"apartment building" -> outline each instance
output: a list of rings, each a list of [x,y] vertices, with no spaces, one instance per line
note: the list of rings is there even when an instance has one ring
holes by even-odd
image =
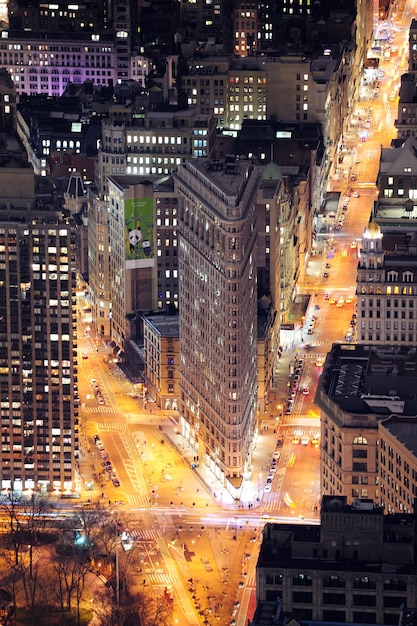
[[[231,157],[223,163],[204,159],[186,161],[174,175],[179,195],[178,219],[179,241],[179,276],[180,340],[180,395],[181,433],[200,458],[237,498],[250,462],[255,424],[257,391],[256,384],[257,283],[256,276],[256,195],[261,181],[258,169],[248,160],[239,161]]]
[[[292,619],[302,623],[306,621],[333,623],[398,624],[402,607],[415,607],[417,601],[415,583],[417,565],[415,556],[416,526],[415,514],[385,514],[383,509],[370,499],[357,499],[349,505],[347,497],[323,495],[319,525],[269,523],[265,525],[256,571],[256,594],[258,603],[278,601],[287,622]]]

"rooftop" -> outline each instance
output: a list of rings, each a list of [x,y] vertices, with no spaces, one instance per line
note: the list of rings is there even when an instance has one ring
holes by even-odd
[[[318,390],[317,398],[323,393],[344,411],[352,413],[387,415],[394,413],[405,415],[417,415],[417,350],[413,347],[388,345],[384,346],[341,344],[333,344],[332,349],[328,354]]]

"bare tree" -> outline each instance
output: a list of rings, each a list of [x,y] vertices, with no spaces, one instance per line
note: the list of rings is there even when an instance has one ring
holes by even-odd
[[[171,626],[172,622],[172,603],[168,597],[164,595],[154,595],[139,593],[136,597],[136,610],[141,626]]]

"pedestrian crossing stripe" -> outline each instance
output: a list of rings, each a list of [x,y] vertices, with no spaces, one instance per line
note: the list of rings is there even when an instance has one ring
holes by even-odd
[[[114,430],[118,431],[122,431],[126,429],[126,424],[117,422],[97,422],[97,427],[99,430],[108,431]]]
[[[134,539],[138,541],[157,541],[158,537],[158,533],[154,530],[146,529],[141,530],[135,529],[131,529],[133,530],[129,530],[129,535]]]
[[[127,498],[130,505],[144,507],[148,507],[149,505],[149,501],[148,497],[142,494],[127,494]]]
[[[119,415],[120,413],[118,410],[113,407],[109,406],[101,405],[103,406],[91,407],[86,407],[84,406],[82,410],[87,413],[111,413],[115,415]]]
[[[162,584],[166,586],[171,585],[176,585],[180,583],[180,579],[178,575],[174,573],[170,574],[162,573],[152,573],[144,575],[146,582],[155,585],[160,585]]]

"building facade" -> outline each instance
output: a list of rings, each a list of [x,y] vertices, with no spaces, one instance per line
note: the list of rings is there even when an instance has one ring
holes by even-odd
[[[108,180],[109,190],[109,239],[111,251],[109,266],[111,312],[111,339],[113,347],[121,358],[125,343],[130,337],[127,316],[156,309],[155,274],[154,210],[153,203],[153,185],[151,181],[143,181],[137,177],[121,176],[110,176]]]
[[[417,358],[414,347],[382,344],[373,345],[368,343],[362,345],[334,344],[326,359],[314,402],[320,407],[321,421],[320,468],[322,493],[326,495],[344,495],[350,504],[356,498],[369,498],[378,503],[383,503],[387,510],[402,511],[400,505],[392,504],[397,499],[386,496],[395,488],[390,485],[393,466],[392,454],[381,448],[381,438],[388,441],[388,433],[382,434],[379,423],[393,415],[411,422],[417,411],[417,404],[414,391],[417,380]],[[399,489],[401,494],[404,487],[399,480],[401,473],[396,476],[395,489]],[[401,454],[398,441],[394,454]],[[407,496],[401,499],[404,508],[407,502]],[[409,478],[409,495],[413,488]]]
[[[246,472],[250,471],[251,448],[255,426],[257,389],[256,382],[256,322],[257,318],[256,249],[256,195],[260,182],[259,171],[248,161],[237,161],[232,157],[223,164],[206,160],[186,161],[174,175],[179,193],[179,276],[180,340],[180,395],[181,433],[194,449],[201,462],[206,463],[214,473],[237,498]]]
[[[144,329],[144,375],[147,395],[154,399],[158,407],[164,410],[177,410],[179,405],[179,315],[156,314],[143,317]]]
[[[416,603],[415,515],[384,515],[383,509],[370,500],[357,500],[350,505],[344,497],[323,496],[320,525],[282,524],[267,524],[264,529],[262,543],[256,570],[256,593],[258,602],[278,600],[287,619],[281,623],[287,623],[292,619],[331,623],[398,624],[402,606],[415,607]]]
[[[104,198],[108,195],[107,177],[113,175],[136,175],[155,178],[169,175],[188,157],[210,157],[214,145],[215,121],[213,117],[198,114],[194,108],[181,110],[177,108],[165,111],[149,111],[136,114],[135,105],[112,107],[108,120],[103,120],[102,139],[98,157],[98,185]]]
[[[406,346],[415,345],[417,338],[417,315],[415,299],[417,291],[417,231],[414,223],[410,221],[410,228],[404,232],[405,221],[396,219],[387,221],[382,218],[381,223],[388,229],[384,234],[376,221],[372,221],[364,231],[358,264],[357,285],[357,308],[358,312],[357,329],[357,342],[380,345],[393,344]]]

